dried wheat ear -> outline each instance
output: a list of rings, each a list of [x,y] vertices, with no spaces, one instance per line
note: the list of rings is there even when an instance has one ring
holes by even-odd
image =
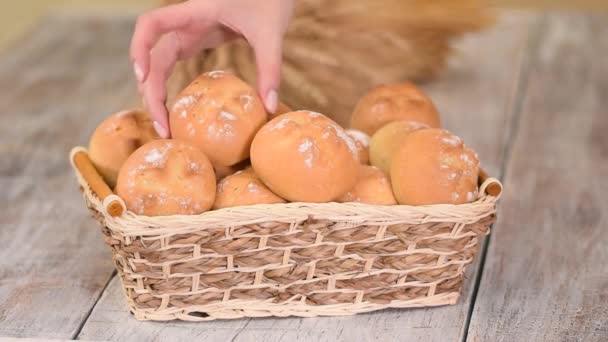
[[[285,35],[283,54],[281,97],[291,108],[305,108],[328,114],[341,125],[346,125],[354,105],[361,96],[373,86],[383,83],[392,83],[405,80],[424,81],[435,77],[444,67],[452,51],[451,42],[466,33],[480,30],[492,23],[493,17],[481,0],[438,0],[434,1],[408,0],[301,0],[296,2],[294,17]],[[199,56],[179,63],[169,83],[169,99],[203,71],[222,69],[231,71],[251,84],[255,84],[255,65],[251,49],[243,40],[237,40],[225,44],[215,49],[202,52]],[[165,4],[177,3],[181,1],[169,0]]]

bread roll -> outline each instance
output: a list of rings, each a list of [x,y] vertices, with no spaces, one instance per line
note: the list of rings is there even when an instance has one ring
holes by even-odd
[[[252,166],[256,173],[271,190],[281,197],[294,202],[327,202],[335,200],[353,187],[356,181],[358,161],[358,152],[352,138],[336,123],[322,114],[306,111],[296,111],[279,116],[268,123],[258,132],[252,144],[251,153]]]
[[[365,133],[358,130],[351,129],[347,129],[346,132],[354,141],[358,151],[359,160],[361,164],[369,164],[369,155],[370,137]]]
[[[217,187],[216,197],[214,205],[214,209],[218,209],[238,206],[260,204],[264,204],[285,203],[285,200],[275,194],[257,177],[252,169],[247,169],[228,176],[221,180]]]
[[[211,163],[203,152],[197,147],[189,143],[177,140],[163,140],[152,141],[141,147],[130,156],[121,169],[118,178],[116,192],[124,201],[128,209],[139,215],[155,216],[180,214],[185,215],[199,214],[211,208],[215,199],[216,183],[214,172]]]
[[[394,205],[398,203],[394,197],[389,177],[375,166],[363,165],[358,166],[358,175],[356,185],[338,200],[340,202],[355,202],[378,205]]]
[[[287,113],[292,112],[292,109],[288,106],[285,104],[281,102],[280,101],[274,113],[269,113],[268,115],[268,119],[269,121],[280,115]]]
[[[222,179],[239,171],[241,171],[249,167],[250,167],[250,162],[248,159],[233,165],[229,166],[217,165],[213,165],[217,181],[219,181]]]
[[[439,129],[423,129],[412,132],[404,139],[403,143],[393,157],[390,175],[395,196],[400,204],[416,205],[437,204],[443,203],[459,204],[476,201],[479,169],[479,162],[475,152],[464,145],[461,139],[445,130]]]
[[[371,164],[379,168],[386,173],[390,173],[390,165],[392,156],[409,133],[416,130],[430,127],[425,124],[414,121],[401,120],[389,123],[375,132],[370,141],[369,151]]]
[[[178,95],[170,110],[170,121],[171,131],[174,138],[190,142],[201,148],[209,158],[214,165],[230,166],[248,158],[250,145],[253,138],[258,129],[267,121],[267,115],[265,109],[255,90],[232,74],[221,71],[212,71],[199,76]]]
[[[372,136],[379,128],[390,122],[398,120],[406,120],[417,121],[428,125],[434,128],[440,127],[439,113],[430,98],[411,82],[378,86],[365,95],[357,104],[351,118],[351,128],[360,130]]]
[[[120,168],[130,155],[137,149],[144,144],[158,137],[152,125],[152,121],[147,113],[137,110],[128,110],[114,114],[101,123],[95,130],[90,139],[88,153],[90,158],[97,170],[106,182],[111,188],[115,188],[117,178]]]

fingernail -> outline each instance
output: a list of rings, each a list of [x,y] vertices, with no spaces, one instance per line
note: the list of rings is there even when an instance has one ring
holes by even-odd
[[[153,124],[153,126],[158,135],[162,138],[168,138],[169,136],[167,129],[161,125],[161,124],[156,121],[154,121]]]
[[[143,80],[144,75],[142,70],[140,66],[135,62],[133,65],[134,72],[136,77],[139,83],[140,81],[140,84]]]
[[[274,113],[276,110],[278,102],[278,95],[276,91],[274,90],[270,90],[267,94],[265,100],[265,102],[266,110],[270,112],[270,113]]]

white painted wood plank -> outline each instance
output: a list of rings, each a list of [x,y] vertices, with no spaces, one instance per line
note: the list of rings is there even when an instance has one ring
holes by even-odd
[[[519,129],[507,171],[501,215],[492,235],[484,271],[468,334],[469,341],[606,341],[608,336],[608,183],[605,179],[608,174],[608,63],[608,16],[576,14],[550,15],[542,28],[538,49],[532,61],[526,95],[523,100]]]
[[[125,61],[131,27],[131,21],[102,26],[96,21],[78,23],[47,20],[14,47],[0,55],[0,245],[0,336],[70,339],[75,336],[113,273],[109,250],[104,246],[102,236],[86,210],[68,161],[69,148],[78,144],[85,144],[95,125],[106,115],[124,105],[125,100],[134,96],[129,63]]]
[[[211,341],[229,341],[247,324],[247,320],[237,320],[202,322],[186,322],[180,321],[160,322],[138,321],[129,313],[118,277],[114,277],[95,308],[78,338],[88,340],[121,341],[198,341],[202,342]]]

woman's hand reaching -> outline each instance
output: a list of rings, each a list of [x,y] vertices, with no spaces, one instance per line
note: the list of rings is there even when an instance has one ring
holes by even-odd
[[[131,56],[139,90],[154,121],[154,127],[160,136],[166,138],[170,136],[166,98],[166,82],[178,60],[193,57],[203,49],[214,48],[228,40],[241,37],[247,40],[254,50],[258,74],[257,81],[258,92],[269,112],[275,112],[278,101],[278,89],[280,78],[282,40],[293,11],[294,0],[190,0],[185,2],[157,9],[142,15],[138,18],[131,44]]]

